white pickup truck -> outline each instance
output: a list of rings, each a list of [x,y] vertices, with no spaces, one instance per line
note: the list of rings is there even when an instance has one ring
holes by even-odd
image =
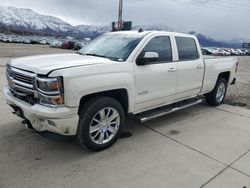
[[[47,131],[63,135],[75,135],[77,140],[82,147],[86,147],[92,150],[102,150],[112,145],[117,139],[124,125],[127,115],[132,115],[136,117],[142,122],[200,103],[204,95],[209,105],[219,105],[223,102],[228,85],[235,83],[238,63],[237,58],[203,58],[199,42],[195,36],[186,34],[167,32],[123,31],[105,34],[94,40],[76,54],[62,54],[33,56],[14,59],[7,64],[6,73],[8,84],[4,89],[7,103],[14,109],[14,113],[23,118],[30,128],[40,132]]]

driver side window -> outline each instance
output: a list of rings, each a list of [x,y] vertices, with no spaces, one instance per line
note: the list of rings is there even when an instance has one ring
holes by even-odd
[[[170,37],[166,36],[157,36],[149,41],[140,54],[139,57],[143,57],[146,51],[147,52],[154,52],[158,53],[159,56],[158,61],[151,63],[160,63],[171,62],[172,60],[172,49],[171,44]]]

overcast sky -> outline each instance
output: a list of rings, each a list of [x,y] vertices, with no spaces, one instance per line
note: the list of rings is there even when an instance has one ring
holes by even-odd
[[[162,24],[176,29],[193,30],[218,39],[223,39],[227,40],[239,37],[250,39],[250,0],[124,0],[124,11],[123,16],[124,20],[132,20],[134,25],[152,24]],[[73,25],[84,24],[92,24],[107,25],[117,19],[118,9],[118,0],[1,0],[0,5],[8,5],[12,6],[32,9],[39,13],[56,16]]]

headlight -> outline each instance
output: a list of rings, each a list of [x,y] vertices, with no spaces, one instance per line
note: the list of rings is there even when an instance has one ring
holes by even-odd
[[[56,106],[64,104],[64,96],[63,81],[62,77],[58,77],[54,78],[36,78],[36,85],[38,92],[39,99],[41,104],[49,106]]]

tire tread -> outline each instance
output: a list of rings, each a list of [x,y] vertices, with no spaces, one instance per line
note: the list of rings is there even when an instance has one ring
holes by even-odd
[[[114,143],[118,138],[123,126],[124,126],[125,122],[125,116],[124,111],[120,103],[116,100],[112,98],[104,96],[97,96],[90,99],[84,104],[82,104],[79,110],[79,120],[77,132],[76,139],[78,143],[81,147],[86,147],[90,150],[95,151],[99,151],[107,148],[114,144]],[[88,129],[89,131],[89,120],[91,119],[91,115],[92,113],[93,115],[100,105],[101,106],[106,105],[104,104],[109,104],[116,107],[120,115],[120,119],[121,121],[119,129],[116,136],[109,142],[105,144],[101,145],[96,144],[90,139]]]

